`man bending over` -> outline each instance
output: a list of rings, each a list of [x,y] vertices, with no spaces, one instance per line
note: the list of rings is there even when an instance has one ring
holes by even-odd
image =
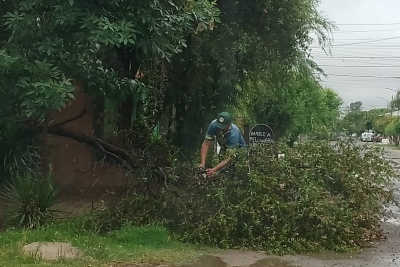
[[[205,168],[205,164],[210,145],[215,137],[221,148],[220,153],[224,153],[228,149],[241,148],[247,146],[243,136],[238,126],[232,123],[232,116],[227,112],[222,112],[218,114],[217,119],[213,120],[210,124],[207,131],[206,136],[201,148],[201,159],[200,168]],[[207,170],[207,176],[210,177],[214,176],[215,173],[228,166],[230,162],[230,157],[221,162],[216,166]]]

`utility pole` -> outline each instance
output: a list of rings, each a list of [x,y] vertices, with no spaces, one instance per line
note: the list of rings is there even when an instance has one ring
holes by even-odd
[[[400,89],[396,89],[398,90],[390,88],[386,88],[384,89],[396,92],[396,98],[398,98],[400,93]],[[392,94],[391,109],[391,116],[393,116],[393,102],[394,98]],[[397,107],[397,114],[399,117],[399,107]]]
[[[394,98],[393,100],[393,96],[392,94],[392,99],[390,107],[391,113],[391,118],[393,115],[393,103],[392,105]]]
[[[387,109],[389,109],[389,100],[383,97],[378,96],[376,97],[384,100],[386,100],[387,104]],[[393,100],[393,94],[392,96],[392,102]],[[391,117],[392,115],[392,110],[391,112]]]

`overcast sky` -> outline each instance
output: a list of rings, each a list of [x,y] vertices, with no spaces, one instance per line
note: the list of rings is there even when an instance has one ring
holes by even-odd
[[[315,60],[324,70],[326,74],[330,74],[324,83],[331,88],[338,92],[343,99],[346,106],[353,102],[362,100],[364,109],[371,109],[375,107],[386,107],[387,101],[378,97],[386,98],[390,101],[395,92],[384,88],[400,89],[400,0],[322,0],[319,9],[332,21],[337,25],[338,29],[333,35],[332,56],[327,56],[315,44],[312,54]]]

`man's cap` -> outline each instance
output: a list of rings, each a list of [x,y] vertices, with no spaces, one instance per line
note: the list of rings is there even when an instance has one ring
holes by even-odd
[[[225,129],[227,125],[231,124],[232,122],[232,115],[227,112],[222,112],[218,114],[217,119],[214,124],[214,126],[220,129]]]

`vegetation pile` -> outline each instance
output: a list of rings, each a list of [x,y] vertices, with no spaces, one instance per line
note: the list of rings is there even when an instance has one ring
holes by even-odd
[[[108,232],[119,228],[127,223],[138,226],[153,223],[162,224],[184,242],[205,244],[222,248],[243,248],[264,250],[275,253],[285,253],[317,251],[325,250],[346,251],[357,249],[370,242],[384,237],[380,227],[381,219],[389,215],[383,205],[394,202],[392,178],[396,176],[390,163],[382,158],[383,151],[377,147],[360,146],[347,139],[335,142],[315,140],[290,148],[282,144],[265,147],[252,148],[248,157],[243,154],[237,155],[234,174],[228,175],[220,175],[212,179],[196,178],[190,174],[190,168],[185,173],[181,170],[173,185],[155,195],[146,195],[135,192],[129,192],[102,210],[95,212],[87,223],[89,227],[96,225],[97,231]],[[285,154],[284,158],[276,156],[278,151]]]

